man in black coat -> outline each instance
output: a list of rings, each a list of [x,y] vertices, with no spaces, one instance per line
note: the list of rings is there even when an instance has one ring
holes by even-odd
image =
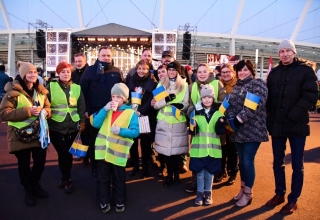
[[[76,68],[72,73],[71,75],[71,79],[73,83],[80,84],[80,80],[85,70],[88,66],[85,55],[82,53],[78,53],[74,55],[74,61]]]
[[[112,48],[103,46],[99,50],[98,58],[94,65],[88,67],[84,72],[81,78],[80,83],[81,89],[86,101],[86,116],[87,118],[91,115],[97,112],[105,106],[111,99],[111,90],[113,86],[117,83],[123,82],[123,77],[119,69],[113,65],[112,58]],[[99,130],[90,125],[89,147],[88,151],[93,175],[97,177],[97,162],[95,159],[94,151],[95,149],[95,140]]]
[[[269,75],[267,81],[268,92],[267,109],[267,127],[272,139],[272,144],[274,160],[273,165],[275,180],[275,195],[272,199],[268,201],[266,205],[273,207],[283,203],[285,199],[284,197],[286,192],[285,167],[284,162],[287,138],[289,140],[291,151],[291,156],[293,173],[291,183],[291,192],[288,196],[288,203],[281,209],[280,213],[287,215],[293,213],[297,208],[297,201],[301,193],[303,184],[303,158],[306,136],[310,136],[309,117],[308,112],[317,101],[318,88],[316,83],[317,79],[313,68],[310,62],[299,59],[295,57],[296,53],[296,48],[292,41],[284,40],[279,44],[278,49],[280,60],[279,65],[272,70]]]

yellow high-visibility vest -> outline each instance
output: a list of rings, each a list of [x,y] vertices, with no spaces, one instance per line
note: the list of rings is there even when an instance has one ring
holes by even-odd
[[[191,93],[191,98],[193,105],[196,105],[200,100],[201,102],[200,95],[200,91],[198,90],[198,86],[196,82],[194,82],[192,86]],[[218,102],[218,96],[219,80],[214,80],[209,83],[212,87],[213,87],[214,91],[215,100],[213,101]]]
[[[75,84],[71,84],[70,88],[69,105],[68,104],[67,100],[66,95],[60,86],[58,82],[51,82],[50,84],[51,104],[51,108],[52,120],[59,122],[60,122],[64,121],[67,114],[70,113],[71,117],[74,122],[78,122],[80,119],[77,108],[77,102],[80,96],[80,93],[81,89],[79,85]]]
[[[96,138],[95,145],[95,159],[100,160],[104,159],[106,161],[119,166],[125,167],[128,159],[130,148],[134,141],[130,138],[125,138],[118,135],[113,134],[110,129],[113,125],[117,126],[121,128],[128,128],[130,124],[131,119],[134,113],[133,109],[125,109],[117,118],[111,126],[111,123],[113,111],[108,111],[107,116],[102,125],[100,129]]]

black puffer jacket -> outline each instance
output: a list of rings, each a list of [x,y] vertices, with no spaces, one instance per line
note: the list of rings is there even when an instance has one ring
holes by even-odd
[[[317,82],[316,84],[317,78],[310,62],[295,58],[293,63],[285,66],[281,63],[271,71],[268,77],[267,84],[269,92],[267,104],[267,110],[268,114],[267,123],[268,130],[271,136],[278,136],[297,137],[308,136],[310,133],[308,112],[316,102],[318,93]]]
[[[266,104],[268,93],[267,87],[264,81],[260,79],[254,79],[250,76],[242,80],[238,80],[235,87],[233,88],[232,93],[229,99],[230,106],[227,110],[227,114],[230,118],[234,118],[237,116],[242,119],[243,123],[239,128],[240,129],[236,132],[231,133],[230,140],[232,142],[246,143],[247,142],[263,142],[268,141],[267,129],[266,124]],[[256,110],[253,110],[249,108],[244,106],[244,102],[246,97],[247,92],[252,93],[260,97],[260,101]]]

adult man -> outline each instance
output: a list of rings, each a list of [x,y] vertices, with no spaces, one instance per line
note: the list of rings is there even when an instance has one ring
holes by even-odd
[[[146,48],[142,51],[141,57],[140,55],[140,60],[143,60],[141,59],[147,60],[149,64],[151,64],[150,70],[153,71],[152,60],[152,53],[150,49]],[[136,71],[137,71],[135,67],[133,68],[131,68],[128,73],[128,75],[133,76]]]
[[[10,77],[6,74],[5,73],[5,67],[4,65],[0,65],[0,103],[1,101],[4,96],[6,92],[5,92],[4,88],[6,84],[6,83],[11,81]]]
[[[103,46],[99,50],[98,58],[94,65],[87,67],[82,76],[80,82],[81,89],[86,101],[87,106],[86,115],[88,117],[93,114],[97,112],[108,103],[111,99],[111,88],[117,83],[123,82],[123,78],[122,75],[117,67],[114,67],[112,60],[112,48]],[[88,149],[92,171],[93,176],[97,176],[97,162],[95,159],[94,150],[95,140],[99,130],[91,126],[90,125],[89,149]]]
[[[296,53],[296,49],[294,43],[288,40],[283,40],[278,47],[278,52],[280,59],[279,65],[272,70],[269,74],[267,83],[269,94],[268,93],[267,110],[268,114],[267,123],[268,130],[272,138],[272,144],[274,160],[273,165],[275,180],[275,196],[265,204],[268,206],[274,207],[284,202],[284,196],[286,192],[285,169],[284,160],[285,156],[286,144],[287,138],[289,140],[291,151],[292,167],[293,171],[291,185],[291,192],[288,196],[288,203],[281,209],[280,213],[287,215],[293,213],[297,208],[297,201],[301,193],[303,184],[303,157],[306,138],[310,133],[308,112],[317,100],[317,92],[316,76],[314,71],[310,66],[310,62],[295,57]]]
[[[85,70],[88,66],[86,59],[86,56],[82,53],[78,53],[74,55],[74,63],[76,67],[76,69],[72,72],[71,77],[72,82],[79,85],[80,84],[80,80]],[[90,123],[89,118],[86,118],[85,125],[86,123],[86,127],[84,131],[82,132],[81,133],[81,138],[82,144],[87,145],[89,145],[89,141],[90,131],[89,126],[90,128]],[[89,162],[89,153],[83,158],[82,162],[87,165]],[[81,158],[74,158],[75,161],[81,161]]]
[[[80,83],[80,80],[85,70],[88,66],[85,55],[82,53],[78,53],[74,55],[74,63],[76,67],[76,69],[72,72],[71,77],[72,82],[78,84]]]

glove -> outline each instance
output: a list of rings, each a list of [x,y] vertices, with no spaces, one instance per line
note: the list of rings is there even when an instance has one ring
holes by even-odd
[[[183,109],[184,105],[180,103],[171,103],[171,105],[179,109],[179,110]]]
[[[112,126],[111,128],[111,132],[116,135],[118,135],[120,132],[120,127],[116,126]]]
[[[106,105],[105,107],[104,105],[104,109],[107,111],[111,110],[110,102],[109,101]]]
[[[85,129],[85,122],[80,122],[78,127],[79,131],[79,133],[82,133]]]
[[[169,96],[165,97],[165,99],[166,103],[167,103],[175,99],[176,97],[176,95],[172,93],[173,94],[169,94]]]
[[[236,128],[239,129],[241,125],[242,125],[244,124],[240,122],[236,116],[233,120],[233,122]]]

